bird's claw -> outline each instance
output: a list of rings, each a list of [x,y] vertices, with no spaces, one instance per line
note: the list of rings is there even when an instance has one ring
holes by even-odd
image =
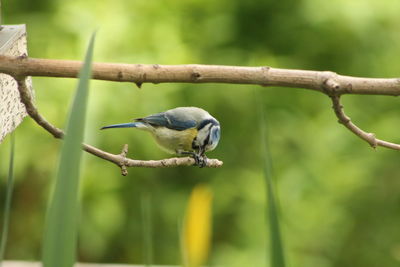
[[[200,167],[201,168],[205,167],[207,164],[208,159],[203,153],[199,153],[183,151],[177,151],[177,154],[182,155],[188,155],[192,156],[195,161],[195,165]]]
[[[201,168],[205,167],[207,165],[207,161],[208,159],[205,155],[201,155],[195,154],[193,155],[195,162],[195,164]]]

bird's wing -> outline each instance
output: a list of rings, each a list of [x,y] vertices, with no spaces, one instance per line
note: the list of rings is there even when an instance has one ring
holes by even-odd
[[[192,120],[184,118],[180,118],[171,113],[161,112],[163,113],[159,113],[152,115],[148,116],[144,118],[139,118],[135,120],[143,122],[150,124],[154,126],[160,126],[175,130],[181,131],[187,129],[196,127],[197,124],[195,120]]]

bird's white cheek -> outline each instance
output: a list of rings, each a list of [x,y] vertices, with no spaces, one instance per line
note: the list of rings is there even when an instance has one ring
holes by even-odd
[[[206,147],[206,151],[210,151],[215,149],[217,147],[218,143],[219,142],[215,143],[211,145],[207,145]]]

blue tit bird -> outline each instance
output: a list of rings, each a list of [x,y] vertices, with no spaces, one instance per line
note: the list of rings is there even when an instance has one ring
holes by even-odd
[[[206,164],[207,158],[204,153],[215,149],[220,139],[220,123],[206,111],[200,108],[194,107],[177,107],[163,112],[136,119],[133,122],[120,124],[116,124],[102,127],[101,129],[118,128],[128,128],[132,127],[150,132],[162,149],[170,153],[180,155],[190,155],[194,158],[197,165],[203,168]]]

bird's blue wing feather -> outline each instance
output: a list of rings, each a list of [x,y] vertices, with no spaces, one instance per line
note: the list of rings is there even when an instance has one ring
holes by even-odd
[[[152,115],[142,118],[137,119],[137,121],[141,121],[147,123],[148,123],[154,126],[160,126],[175,130],[181,131],[184,130],[191,128],[196,127],[197,124],[195,120],[184,120],[186,119],[179,118],[173,114],[166,113],[166,112],[156,114]]]

